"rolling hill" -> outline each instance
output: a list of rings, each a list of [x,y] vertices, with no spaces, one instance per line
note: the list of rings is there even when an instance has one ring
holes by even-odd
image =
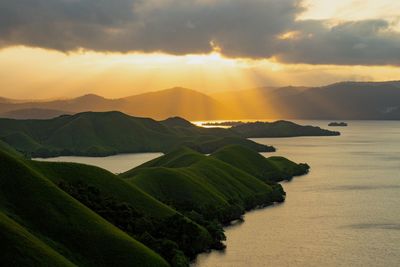
[[[279,184],[274,184],[277,180],[290,179],[295,175],[301,175],[307,173],[309,167],[304,164],[296,164],[288,160],[280,158],[265,158],[256,152],[241,146],[236,145],[225,147],[211,155],[207,156],[186,148],[180,149],[146,163],[140,166],[120,175],[128,181],[159,200],[172,206],[182,212],[189,212],[193,210],[210,219],[217,219],[221,222],[226,223],[232,220],[240,218],[244,211],[260,205],[268,205],[274,202],[284,201],[284,194],[282,188]]]
[[[205,153],[210,153],[228,144],[240,144],[262,152],[274,151],[273,147],[262,145],[246,139],[228,130],[220,129],[207,129],[196,126],[180,118],[172,118],[168,120],[159,122],[152,119],[132,117],[119,112],[107,112],[101,113],[87,112],[74,115],[66,115],[48,120],[24,120],[0,119],[0,139],[24,154],[35,157],[48,157],[60,155],[74,155],[103,156],[124,153],[149,152],[167,152],[183,145],[191,147]]]
[[[61,266],[109,266],[113,265],[124,266],[168,266],[167,262],[160,256],[130,236],[111,224],[91,210],[67,194],[49,179],[48,174],[36,168],[37,164],[18,156],[14,156],[0,147],[0,225],[1,247],[3,252],[0,257],[1,264],[5,266],[15,265],[20,266],[34,265]]]
[[[138,188],[115,175],[96,167],[71,163],[53,163],[28,160],[17,154],[9,153],[7,148],[0,144],[0,200],[0,235],[2,239],[0,246],[6,254],[0,254],[0,263],[5,266],[13,264],[19,266],[33,265],[68,266],[168,266],[166,260],[174,266],[189,266],[186,257],[191,257],[211,247],[213,243],[209,232],[203,227],[180,214],[172,208],[158,201]],[[182,241],[183,235],[189,235]],[[172,220],[176,226],[170,225]]]
[[[281,186],[273,181],[291,178],[308,172],[308,166],[294,163],[286,159],[264,158],[256,152],[241,146],[228,146],[209,156],[204,155],[187,148],[181,148],[118,176],[97,167],[71,163],[53,163],[28,160],[4,143],[0,142],[0,227],[1,247],[0,264],[7,266],[45,265],[50,266],[169,266],[188,266],[188,259],[192,259],[199,253],[211,248],[223,248],[224,233],[221,224],[241,217],[244,211],[255,207],[283,201],[285,194]]]

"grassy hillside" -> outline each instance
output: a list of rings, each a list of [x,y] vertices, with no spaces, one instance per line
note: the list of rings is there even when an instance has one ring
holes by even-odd
[[[15,157],[23,157],[23,155],[15,150],[15,149],[8,144],[0,140],[0,150],[3,151],[3,152]]]
[[[125,233],[67,194],[49,179],[29,161],[14,156],[0,149],[0,210],[2,218],[1,229],[2,240],[7,240],[8,253],[7,257],[1,257],[2,265],[33,263],[39,261],[53,265],[60,265],[99,266],[167,266],[168,264],[157,254]]]
[[[121,153],[150,152],[168,152],[180,146],[185,145],[204,153],[210,153],[228,144],[240,144],[259,151],[274,151],[272,147],[255,143],[227,130],[222,129],[216,130],[197,127],[182,119],[178,118],[160,122],[151,119],[132,117],[119,112],[109,112],[101,113],[87,112],[71,116],[67,115],[48,120],[24,120],[0,119],[0,139],[28,156],[39,157],[63,156],[74,155],[103,156]]]
[[[77,184],[81,182],[84,182],[89,185],[93,185],[104,193],[117,199],[122,202],[127,203],[136,209],[153,217],[162,218],[176,214],[176,211],[156,200],[146,193],[115,175],[103,169],[97,167],[73,163],[41,162],[31,161],[29,164],[42,173],[46,173],[46,175],[53,183],[58,184],[61,182],[67,182],[71,184]]]
[[[283,157],[271,157],[267,158],[244,147],[238,146],[228,146],[212,154],[212,157],[233,165],[263,181],[279,181],[292,179],[293,177],[307,173],[310,167],[306,164],[297,164]]]
[[[9,217],[0,211],[0,238],[2,241],[0,244],[0,248],[2,252],[2,256],[0,258],[0,264],[3,266],[76,266],[75,264],[68,260],[45,243],[38,238],[31,234],[28,230],[17,223]]]
[[[20,263],[27,262],[32,264],[44,257],[43,262],[49,262],[48,266],[59,265],[66,265],[70,262],[79,266],[110,266],[114,264],[118,266],[166,266],[165,259],[174,266],[188,266],[188,259],[212,247],[215,242],[207,229],[179,213],[128,182],[109,172],[96,167],[71,163],[55,163],[31,161],[24,158],[5,144],[0,142],[0,215],[8,218],[0,226],[2,236],[10,256],[0,258],[0,263],[4,262],[8,265],[14,262]],[[21,258],[20,254],[25,252],[32,254],[32,258]],[[64,262],[56,265],[56,261]],[[151,248],[146,248],[143,244]],[[154,251],[161,255],[163,259]]]
[[[187,148],[180,149],[151,161],[120,175],[127,180],[161,201],[169,204],[182,212],[189,212],[193,210],[210,219],[217,219],[224,223],[240,217],[246,209],[251,209],[258,205],[267,205],[277,201],[283,201],[284,193],[280,185],[275,184],[275,181],[306,173],[309,167],[305,165],[299,165],[282,158],[273,158],[267,159],[250,149],[239,146],[228,146],[209,156],[204,155]]]
[[[28,160],[4,143],[0,141],[0,237],[2,241],[0,247],[5,254],[0,255],[0,265],[96,266],[188,266],[188,259],[192,259],[199,253],[211,248],[220,249],[224,247],[222,242],[225,238],[221,224],[241,217],[245,210],[284,200],[285,193],[280,185],[275,183],[275,176],[259,176],[269,168],[279,177],[302,174],[299,170],[307,171],[302,166],[282,158],[265,158],[253,150],[240,146],[229,146],[209,156],[204,155],[187,148],[181,148],[149,162],[118,176],[99,168],[80,164],[39,162]]]

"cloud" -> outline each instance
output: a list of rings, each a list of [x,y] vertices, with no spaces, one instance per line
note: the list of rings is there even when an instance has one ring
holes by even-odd
[[[280,49],[276,55],[279,61],[296,63],[300,62],[314,64],[360,65],[400,65],[400,33],[391,29],[390,25],[386,20],[368,20],[344,22],[334,26],[328,26],[322,21],[309,21],[297,22],[293,27],[302,33],[297,38],[286,40],[280,44]]]
[[[121,52],[139,51],[144,52],[163,52],[172,54],[207,53],[218,47],[220,52],[229,57],[269,58],[274,57],[283,62],[320,64],[369,65],[400,65],[400,33],[392,30],[386,20],[369,20],[350,22],[343,22],[334,26],[327,26],[326,21],[300,21],[295,19],[305,10],[301,0],[123,0],[2,0],[0,4],[0,47],[19,45],[47,48],[66,52],[82,48],[87,50]],[[279,38],[283,35],[289,38]],[[297,33],[285,35],[291,32]]]

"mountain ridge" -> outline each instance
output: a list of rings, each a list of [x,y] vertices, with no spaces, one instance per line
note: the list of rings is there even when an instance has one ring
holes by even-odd
[[[190,120],[247,119],[306,119],[347,120],[353,119],[400,120],[400,105],[396,99],[400,99],[400,81],[366,82],[345,81],[317,87],[291,86],[279,87],[263,87],[246,90],[219,92],[208,95],[195,90],[181,87],[176,87],[113,99],[105,98],[95,94],[87,94],[76,98],[34,102],[30,101],[26,102],[4,98],[0,98],[0,117],[16,118],[35,118],[40,119],[54,117],[63,113],[78,113],[86,111],[95,111],[100,112],[116,110],[135,116],[150,117],[161,120],[171,117],[184,117]],[[37,111],[30,113],[30,108]]]
[[[211,119],[222,115],[225,110],[222,103],[205,94],[194,90],[181,87],[174,87],[174,88],[128,96],[126,97],[112,99],[103,97],[96,94],[87,94],[75,98],[46,101],[32,101],[15,103],[7,100],[0,101],[0,117],[12,118],[16,112],[29,109],[41,109],[44,114],[42,117],[32,117],[28,112],[25,117],[19,115],[19,118],[31,119],[32,118],[49,118],[49,115],[44,112],[47,110],[59,110],[59,113],[79,113],[87,111],[103,112],[117,110],[133,116],[142,117],[151,117],[157,119],[165,119],[169,117],[178,116],[194,120],[206,118]]]

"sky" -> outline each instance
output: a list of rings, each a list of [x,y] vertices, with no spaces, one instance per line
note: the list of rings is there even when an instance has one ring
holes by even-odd
[[[346,80],[367,81],[400,80],[400,1],[392,0],[169,0],[0,0],[0,96],[19,99],[44,99],[74,97],[89,93],[94,93],[111,98],[131,95],[178,86],[186,87],[207,93],[230,90],[239,90],[263,86],[281,86],[292,85],[317,86]]]

